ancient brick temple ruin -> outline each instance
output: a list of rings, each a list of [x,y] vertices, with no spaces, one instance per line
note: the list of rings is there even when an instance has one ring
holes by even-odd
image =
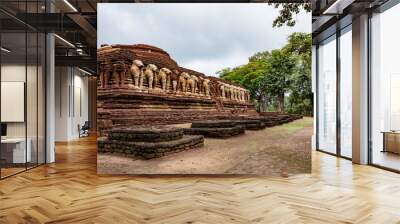
[[[257,115],[254,106],[250,102],[249,91],[241,86],[179,66],[164,50],[153,46],[138,44],[136,45],[104,45],[97,51],[99,76],[98,91],[98,127],[101,136],[107,135],[107,131],[117,127],[128,127],[136,125],[147,126],[190,122],[199,120],[226,119],[239,116]]]
[[[238,85],[179,66],[166,52],[159,48],[152,46],[140,44],[136,45],[104,45],[97,51],[99,76],[98,91],[98,129],[100,135],[98,139],[98,153],[118,153],[145,159],[151,159],[186,150],[204,146],[204,137],[215,138],[227,138],[242,134],[247,130],[257,130],[289,122],[302,117],[293,115],[270,113],[257,113],[250,101],[249,91]],[[191,123],[191,127],[182,128],[165,126],[167,124],[180,124],[183,123]]]

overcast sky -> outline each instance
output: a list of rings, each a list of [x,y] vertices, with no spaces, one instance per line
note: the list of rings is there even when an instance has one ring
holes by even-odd
[[[278,15],[278,9],[263,3],[258,4],[157,4],[103,3],[98,5],[98,47],[102,44],[147,44],[156,46],[165,50],[181,66],[215,76],[216,71],[229,67],[234,67],[247,63],[248,57],[257,52],[280,48],[285,44],[287,36],[293,32],[311,32],[311,14],[305,12],[296,16],[296,27],[272,28],[272,22]]]

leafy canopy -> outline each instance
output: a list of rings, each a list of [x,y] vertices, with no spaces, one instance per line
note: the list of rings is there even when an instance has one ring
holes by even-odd
[[[268,3],[271,5],[273,4],[275,8],[280,8],[279,15],[273,22],[273,27],[280,27],[285,25],[288,26],[293,27],[296,23],[296,22],[293,16],[298,14],[303,10],[307,12],[311,12],[312,8],[311,3],[309,0],[304,0],[304,2],[300,3]]]
[[[313,110],[312,108],[313,96],[311,89],[311,35],[304,33],[293,33],[288,37],[286,45],[283,48],[270,51],[261,51],[249,57],[248,63],[234,68],[225,68],[217,72],[220,78],[242,85],[250,91],[252,100],[260,111],[271,110],[286,111],[292,113],[299,113],[307,115],[311,115]]]

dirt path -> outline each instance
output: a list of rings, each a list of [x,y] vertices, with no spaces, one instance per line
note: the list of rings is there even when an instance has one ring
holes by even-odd
[[[278,175],[284,176],[299,173],[311,172],[311,152],[312,118],[304,118],[304,119],[296,121],[283,125],[258,131],[246,131],[246,134],[228,139],[216,139],[206,138],[204,147],[190,150],[151,160],[140,160],[113,154],[98,154],[98,174],[225,174],[223,173],[235,174]]]

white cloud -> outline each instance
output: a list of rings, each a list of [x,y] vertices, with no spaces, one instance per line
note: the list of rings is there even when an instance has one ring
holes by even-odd
[[[257,4],[165,4],[155,4],[105,3],[98,5],[98,44],[133,44],[142,43],[156,46],[165,50],[182,66],[202,72],[208,75],[215,75],[216,71],[225,67],[234,67],[246,63],[249,56],[259,51],[270,50],[279,48],[285,44],[287,36],[293,32],[311,32],[311,13],[302,13],[297,16],[297,25],[292,28],[287,27],[277,28],[272,28],[272,22],[278,14],[278,10],[273,7],[263,3]]]

